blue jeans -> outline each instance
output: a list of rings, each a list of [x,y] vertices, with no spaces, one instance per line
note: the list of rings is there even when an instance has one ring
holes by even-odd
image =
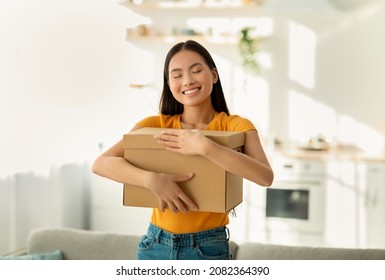
[[[190,234],[173,234],[158,227],[152,224],[150,224],[146,235],[142,236],[138,246],[137,260],[227,260],[231,259],[227,234],[229,230],[225,227],[222,227]]]

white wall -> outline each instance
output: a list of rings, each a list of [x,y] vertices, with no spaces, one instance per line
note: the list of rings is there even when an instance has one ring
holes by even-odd
[[[278,9],[261,12],[261,15],[271,14],[274,22],[274,33],[267,43],[267,49],[272,52],[273,67],[264,71],[261,76],[266,79],[269,86],[270,113],[269,117],[270,121],[269,125],[271,133],[280,135],[287,139],[294,141],[303,141],[319,132],[334,141],[350,142],[372,152],[383,152],[383,136],[385,117],[385,112],[383,108],[385,84],[382,77],[385,65],[385,54],[383,50],[385,37],[381,34],[381,27],[384,23],[384,4],[379,1],[375,2],[359,10],[351,10],[343,12],[330,10],[323,10],[319,11],[310,9],[297,10],[289,9]],[[293,41],[291,41],[293,28],[299,31],[296,40],[299,46],[297,59],[293,59],[291,55]],[[301,77],[292,78],[291,70],[294,66]],[[313,57],[313,67],[307,69],[309,62],[309,57]],[[372,141],[362,139],[363,134]],[[313,37],[314,45],[308,37]],[[345,119],[351,120],[346,125]]]
[[[126,16],[130,14],[113,1],[43,1],[10,1],[2,0],[0,5],[0,57],[2,61],[0,71],[0,117],[1,127],[5,128],[0,147],[2,156],[0,172],[4,175],[23,170],[37,170],[45,173],[50,164],[85,160],[97,154],[99,141],[111,144],[118,139],[133,126],[134,121],[154,111],[154,99],[156,95],[152,92],[136,92],[128,88],[129,74],[137,63],[134,59],[138,56],[124,40],[126,26],[131,23]]]

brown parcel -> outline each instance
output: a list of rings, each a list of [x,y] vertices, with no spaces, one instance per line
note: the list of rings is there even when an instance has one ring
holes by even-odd
[[[242,202],[243,196],[243,182],[242,178],[224,170],[215,164],[201,156],[192,156],[182,155],[174,152],[168,151],[154,139],[154,136],[168,128],[141,128],[123,136],[124,149],[124,157],[132,164],[140,168],[157,172],[173,174],[185,174],[192,171],[194,174],[193,178],[185,182],[178,183],[181,188],[199,207],[199,211],[218,212],[224,213],[230,210]],[[159,202],[155,195],[149,190],[143,187],[125,184],[123,195],[123,205],[155,208],[159,207]],[[206,136],[219,144],[223,145],[241,152],[244,144],[244,133],[240,132],[214,131],[202,131]]]

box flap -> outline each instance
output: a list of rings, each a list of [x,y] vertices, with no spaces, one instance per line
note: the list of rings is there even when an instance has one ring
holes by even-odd
[[[165,149],[165,147],[156,141],[153,136],[158,135],[161,131],[172,130],[168,128],[152,128],[146,127],[131,132],[123,136],[123,144],[125,149],[130,148],[136,148],[159,149]],[[235,148],[242,147],[244,144],[245,136],[243,132],[220,131],[202,130],[203,134],[212,140],[217,143],[234,149]]]

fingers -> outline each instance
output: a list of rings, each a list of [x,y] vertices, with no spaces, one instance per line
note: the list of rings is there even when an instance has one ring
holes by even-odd
[[[184,204],[180,199],[179,199],[175,201],[174,200],[172,204],[176,207],[170,209],[172,210],[172,211],[176,213],[178,213],[180,211],[186,214],[188,213],[188,210]]]
[[[198,207],[186,194],[182,193],[182,196],[181,194],[180,198],[184,203],[185,204],[188,206],[188,209],[195,211],[199,210],[198,209]],[[187,212],[187,209],[186,210]]]
[[[194,175],[193,173],[189,172],[190,173],[179,175],[175,175],[174,177],[174,181],[177,182],[181,182],[186,181],[191,179]]]
[[[167,149],[171,150],[178,150],[180,147],[180,145],[178,141],[178,137],[177,135],[173,135],[167,134],[162,132],[160,135],[155,135],[154,137],[157,141],[160,144],[166,146]]]
[[[179,130],[173,129],[175,130],[165,130],[160,132],[161,135],[167,135],[175,137],[176,136],[180,135],[180,133],[182,133],[186,130]]]
[[[191,210],[195,211],[199,209],[198,208],[196,204],[178,187],[174,192],[174,195],[167,198],[159,199],[160,210],[164,212],[166,208],[168,208],[174,212],[177,213],[180,211],[184,212],[182,213],[187,213]],[[186,174],[178,175],[174,175],[173,177],[173,181],[176,182],[181,182],[186,181],[192,178],[195,175],[192,173],[188,173]]]
[[[158,135],[154,136],[157,142],[162,145],[166,148],[166,150],[185,155],[202,155],[204,149],[207,145],[207,139],[200,130],[195,130],[178,129],[174,130],[170,130],[163,131]]]
[[[160,201],[160,207],[159,207],[162,212],[164,212],[166,208],[168,208],[175,213],[177,213],[180,211],[186,214],[189,212],[189,211],[181,200],[177,199],[175,200],[167,202],[165,201]]]
[[[179,199],[172,201],[168,202],[162,201],[160,203],[160,207],[159,207],[162,212],[164,212],[166,208],[168,208],[175,213],[182,212],[186,214],[190,211],[196,211],[199,209],[198,208],[192,200],[191,200],[186,196],[185,198],[181,200]],[[185,206],[187,205],[188,207]]]
[[[160,200],[159,203],[159,207],[162,212],[164,212],[166,207],[166,203],[165,202]]]
[[[176,142],[178,140],[179,134],[177,131],[172,131],[172,130],[170,131],[163,131],[158,135],[156,135],[153,137],[159,141],[168,142]]]
[[[179,198],[187,205],[189,209],[194,210],[198,210],[198,208],[196,204],[183,192],[181,191],[179,195]],[[177,182],[181,182],[186,181],[191,179],[194,175],[193,173],[186,173],[188,174],[180,175],[176,175],[175,177],[175,181]]]

